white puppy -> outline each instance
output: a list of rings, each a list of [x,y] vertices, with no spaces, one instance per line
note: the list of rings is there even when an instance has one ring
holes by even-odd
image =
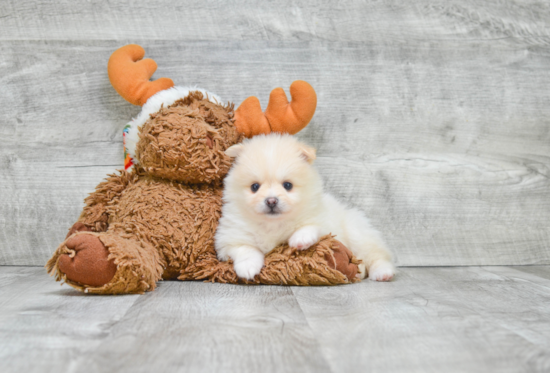
[[[237,275],[242,278],[251,279],[258,274],[264,265],[264,255],[280,244],[288,242],[289,246],[304,250],[313,245],[324,235],[332,233],[364,263],[359,266],[359,276],[378,281],[389,281],[395,273],[391,255],[384,243],[379,232],[371,226],[364,214],[359,210],[345,207],[330,195],[323,192],[322,180],[312,164],[316,157],[314,149],[298,141],[290,135],[271,134],[258,136],[226,149],[226,154],[237,159],[225,179],[222,214],[215,237],[216,250],[221,261],[232,258]]]

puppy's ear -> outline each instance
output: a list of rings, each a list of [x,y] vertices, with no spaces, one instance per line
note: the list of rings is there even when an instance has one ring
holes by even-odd
[[[316,149],[303,144],[301,144],[300,147],[301,157],[305,160],[310,164],[312,164],[316,158]]]
[[[241,153],[244,148],[244,146],[241,142],[240,144],[236,144],[232,146],[225,150],[225,154],[229,156],[230,157],[235,158]]]

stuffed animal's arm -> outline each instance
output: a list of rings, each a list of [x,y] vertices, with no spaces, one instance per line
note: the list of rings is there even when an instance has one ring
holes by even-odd
[[[85,200],[85,206],[77,222],[71,227],[67,236],[69,236],[79,231],[105,232],[108,228],[108,219],[109,221],[108,207],[113,206],[127,186],[133,183],[138,179],[138,175],[134,172],[130,173],[122,170],[117,174],[111,174],[102,182],[96,187],[95,191],[90,194]]]

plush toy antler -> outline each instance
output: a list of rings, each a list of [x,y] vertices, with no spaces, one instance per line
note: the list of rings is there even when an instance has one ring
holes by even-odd
[[[287,133],[294,134],[298,132],[306,126],[312,118],[315,112],[317,101],[317,97],[315,92],[311,85],[305,81],[297,80],[292,83],[290,87],[290,92],[292,100],[288,102],[285,92],[282,88],[276,88],[271,92],[268,106],[264,114],[261,110],[259,99],[253,96],[246,99],[235,112],[235,122],[237,129],[247,137],[251,137],[258,134],[266,134],[272,132]]]
[[[235,112],[235,124],[238,130],[247,137],[274,132],[295,134],[305,127],[314,115],[317,103],[317,96],[311,85],[304,81],[298,80],[292,83],[290,87],[291,100],[290,104],[283,89],[278,87],[271,92],[269,101],[265,114],[262,112],[259,100],[253,96],[246,99]],[[129,102],[136,105],[143,106],[150,97],[161,91],[174,87],[173,81],[168,78],[160,78],[154,81],[149,80],[158,67],[153,59],[143,59],[145,51],[140,45],[130,44],[116,50],[111,56],[108,63],[108,74],[112,85],[119,94]]]
[[[152,96],[156,93],[174,86],[173,80],[167,78],[160,78],[154,81],[149,80],[158,67],[153,59],[141,59],[145,56],[145,51],[140,45],[130,44],[116,50],[111,56],[108,63],[108,73],[111,84],[122,97],[132,104],[142,106]]]

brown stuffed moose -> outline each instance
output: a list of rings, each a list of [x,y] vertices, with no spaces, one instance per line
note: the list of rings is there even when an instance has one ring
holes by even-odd
[[[231,160],[223,151],[247,137],[262,133],[277,132],[297,133],[309,123],[316,109],[316,93],[305,81],[296,81],[290,86],[291,103],[280,87],[272,91],[267,109],[263,114],[257,97],[248,97],[235,112],[233,104],[223,105],[218,96],[197,88],[176,87],[170,79],[149,80],[158,65],[151,59],[143,59],[145,52],[139,45],[127,45],[114,52],[109,60],[108,69],[110,81],[119,94],[131,103],[143,106],[139,115],[126,126],[124,131],[125,169],[101,182],[85,200],[85,207],[78,219],[46,265],[48,272],[77,289],[89,293],[109,294],[140,293],[153,290],[160,279],[198,280],[230,283],[296,285],[335,285],[360,281],[356,278],[358,261],[345,246],[331,236],[326,236],[308,250],[300,251],[286,245],[279,246],[266,256],[265,266],[252,282],[237,278],[231,262],[219,262],[214,247],[214,236],[221,213],[223,180],[231,165]]]

